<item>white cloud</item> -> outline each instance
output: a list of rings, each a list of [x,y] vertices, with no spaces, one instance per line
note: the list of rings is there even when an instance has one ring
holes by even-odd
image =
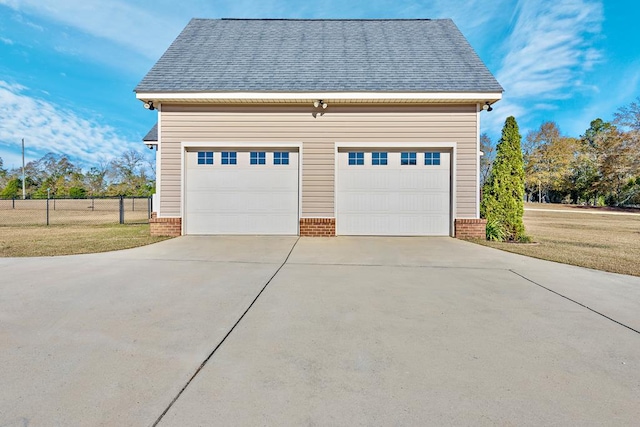
[[[532,97],[539,99],[561,99],[571,96],[570,90],[582,74],[602,57],[600,53],[592,47],[594,34],[599,32],[604,18],[602,4],[589,0],[547,0],[540,2],[520,0],[517,7],[517,13],[513,30],[505,45],[507,52],[497,76],[505,88],[507,96],[513,99]]]
[[[91,165],[117,156],[129,149],[141,150],[141,142],[126,140],[113,128],[90,118],[83,118],[73,111],[39,98],[27,95],[28,88],[21,85],[0,81],[0,144],[19,149],[21,139],[25,137],[31,156],[38,157],[50,152],[68,155],[80,163]]]
[[[504,57],[496,77],[505,90],[504,98],[487,118],[482,130],[498,135],[507,115],[514,115],[523,126],[531,125],[530,121],[538,116],[534,105],[551,106],[554,102],[573,98],[577,93],[594,91],[593,86],[583,84],[585,73],[601,60],[602,55],[594,46],[604,19],[602,2],[598,0],[546,0],[535,2],[520,0],[516,6],[512,20],[512,30],[503,44],[497,48],[504,52]]]
[[[18,12],[26,13],[70,26],[92,36],[111,41],[134,51],[140,55],[153,59],[158,57],[183,26],[183,21],[162,16],[154,2],[146,1],[141,5],[135,5],[130,2],[119,0],[111,0],[107,2],[99,0],[0,0],[0,4],[8,6]],[[22,15],[17,15],[17,19],[23,20]],[[74,45],[71,39],[69,48]]]
[[[1,42],[8,45],[13,45],[14,43],[14,41],[8,38],[4,37],[0,37],[0,42]]]

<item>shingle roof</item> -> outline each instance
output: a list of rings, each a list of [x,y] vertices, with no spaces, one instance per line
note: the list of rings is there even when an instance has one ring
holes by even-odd
[[[135,92],[264,92],[274,91],[297,92],[313,91],[368,92],[382,91],[399,92],[502,92],[502,88],[455,25],[450,19],[426,20],[289,20],[193,19],[139,84]]]
[[[157,122],[148,132],[144,137],[143,140],[145,142],[149,141],[151,142],[158,141],[158,133]]]

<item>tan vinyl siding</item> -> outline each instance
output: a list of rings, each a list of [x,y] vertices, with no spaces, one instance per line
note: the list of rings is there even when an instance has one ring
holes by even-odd
[[[335,151],[333,142],[329,141],[327,142],[305,142],[303,146],[302,163],[303,161],[302,174],[302,217],[334,217],[334,203]]]
[[[302,143],[302,217],[334,217],[335,144],[344,143],[387,143],[391,146],[403,143],[457,143],[456,194],[457,218],[475,218],[477,190],[477,117],[475,105],[405,105],[372,106],[360,105],[356,106],[330,105],[323,115],[312,115],[316,110],[311,106],[234,106],[162,105],[161,114],[162,163],[161,182],[161,216],[180,216],[181,182],[180,172],[181,142],[227,142],[240,145],[260,142],[287,143]]]

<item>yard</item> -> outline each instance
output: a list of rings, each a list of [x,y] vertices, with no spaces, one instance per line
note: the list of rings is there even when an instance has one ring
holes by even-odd
[[[20,226],[47,225],[47,220],[52,225],[78,225],[82,224],[93,225],[118,224],[120,220],[120,200],[116,198],[103,198],[101,199],[54,199],[0,200],[0,226]],[[150,209],[148,198],[124,198],[122,208],[124,222],[129,224],[136,223],[140,224],[148,222]]]
[[[151,208],[149,198],[124,198],[121,206],[119,197],[97,199],[0,200],[0,257],[22,257],[68,255],[111,251],[131,248],[157,242],[166,238],[151,237],[148,221]]]
[[[533,237],[535,244],[521,244],[490,242],[479,242],[485,245],[511,252],[543,259],[616,273],[640,276],[640,210],[616,210],[604,208],[588,208],[577,206],[553,205],[532,203],[526,204],[524,219],[527,233]]]
[[[81,225],[23,226],[0,226],[0,257],[22,257],[66,255],[103,252],[132,248],[158,242],[167,239],[162,237],[150,237],[149,224],[114,224],[110,225]]]
[[[630,211],[617,211],[604,208],[597,209],[563,205],[527,204],[525,212],[525,225],[536,244],[517,244],[480,241],[481,244],[511,252],[543,259],[611,272],[640,276],[640,210]],[[71,209],[67,206],[57,204],[56,211],[50,211],[52,221],[50,226],[28,224],[42,223],[42,209],[2,209],[0,224],[0,257],[51,256],[111,251],[125,249],[153,243],[166,239],[149,236],[149,224],[117,224],[117,215],[112,206],[92,210],[83,205],[82,209]],[[127,219],[145,221],[146,209],[138,213],[137,208],[128,213]],[[2,226],[4,221],[15,225]]]

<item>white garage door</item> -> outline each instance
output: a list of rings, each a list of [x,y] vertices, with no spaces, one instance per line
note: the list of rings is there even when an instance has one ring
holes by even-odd
[[[450,151],[425,149],[388,150],[382,149],[368,150],[348,148],[338,150],[337,207],[336,232],[342,235],[450,236],[451,174]]]
[[[200,149],[186,152],[185,234],[255,234],[294,235],[298,234],[299,220],[298,151],[289,149],[244,149],[227,148],[223,149]]]

